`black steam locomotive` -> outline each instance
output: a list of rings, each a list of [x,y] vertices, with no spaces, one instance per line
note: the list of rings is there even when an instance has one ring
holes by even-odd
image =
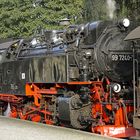
[[[2,114],[6,110],[7,102],[10,109],[10,116],[46,123],[71,127],[78,129],[89,129],[93,132],[116,137],[128,137],[135,134],[135,130],[132,126],[132,117],[134,109],[133,106],[133,81],[132,77],[133,67],[132,63],[133,57],[131,42],[123,41],[127,34],[137,26],[136,23],[132,23],[127,19],[119,21],[98,21],[86,24],[87,25],[76,25],[70,26],[66,29],[61,31],[54,30],[50,31],[51,30],[42,31],[31,39],[26,40],[20,39],[1,44],[0,61],[0,97],[2,110]],[[140,58],[138,54],[136,58]]]

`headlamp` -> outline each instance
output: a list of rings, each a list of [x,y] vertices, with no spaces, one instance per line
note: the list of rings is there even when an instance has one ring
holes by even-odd
[[[123,19],[122,23],[124,27],[127,27],[125,28],[129,27],[130,23],[130,20],[126,18],[124,19]]]

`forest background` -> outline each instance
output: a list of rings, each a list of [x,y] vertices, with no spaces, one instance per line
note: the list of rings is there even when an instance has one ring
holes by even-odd
[[[51,29],[58,29],[65,28],[59,25],[59,24],[61,20],[66,18],[70,19],[71,24],[77,24],[89,22],[97,20],[107,20],[120,19],[124,17],[130,18],[131,20],[135,20],[140,21],[140,0],[0,0],[0,38],[4,38],[29,37],[27,36],[33,35],[34,31],[39,27],[50,30]]]

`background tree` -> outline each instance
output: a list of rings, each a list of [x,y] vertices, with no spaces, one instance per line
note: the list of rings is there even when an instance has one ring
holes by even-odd
[[[32,35],[34,31],[37,27],[39,27],[47,29],[59,29],[63,27],[57,25],[59,25],[59,20],[66,18],[70,18],[72,24],[79,23],[85,23],[90,21],[101,20],[105,20],[111,18],[117,18],[126,17],[134,19],[140,21],[140,0],[0,0],[0,38],[17,37],[26,37]]]
[[[132,19],[136,20],[140,20],[140,0],[115,0],[117,5],[118,5],[118,16],[122,17],[126,16]]]
[[[107,1],[105,0],[84,0],[84,12],[83,10],[84,15],[84,19],[83,19],[85,22],[95,20],[105,20],[107,17],[106,11],[107,11],[105,2]]]
[[[27,36],[31,35],[35,29],[39,26],[43,28],[50,29],[57,29],[62,27],[58,26],[58,22],[60,19],[69,18],[71,19],[71,23],[74,23],[80,20],[81,16],[81,12],[83,4],[83,0],[34,0],[0,0],[0,11],[1,9],[0,16],[0,38],[14,37]],[[73,19],[77,18],[77,20],[76,21]]]
[[[140,20],[140,0],[84,0],[84,19],[85,21],[100,20],[105,20],[109,19],[109,13],[114,11],[114,15],[113,18],[118,18],[127,17],[136,20]],[[111,8],[115,7],[114,8],[114,9]]]

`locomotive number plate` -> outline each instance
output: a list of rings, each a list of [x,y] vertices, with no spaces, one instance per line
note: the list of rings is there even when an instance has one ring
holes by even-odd
[[[132,57],[133,59],[132,55],[133,54],[112,54],[112,61],[132,61]]]

